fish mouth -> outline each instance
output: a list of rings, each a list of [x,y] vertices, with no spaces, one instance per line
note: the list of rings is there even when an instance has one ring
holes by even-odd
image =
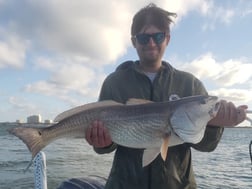
[[[217,102],[218,98],[217,96],[205,96],[204,101],[205,99],[205,103],[210,103],[208,102],[215,104]]]

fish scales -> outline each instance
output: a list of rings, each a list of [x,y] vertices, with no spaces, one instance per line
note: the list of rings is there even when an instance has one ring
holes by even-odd
[[[139,119],[135,120],[134,119],[130,120],[126,120],[114,122],[105,122],[106,127],[111,128],[110,131],[113,140],[117,143],[122,145],[126,145],[132,147],[143,148],[147,146],[145,145],[151,145],[151,146],[155,145],[157,140],[161,141],[163,135],[167,127],[167,125],[164,120],[164,117],[159,117],[155,115],[154,115],[146,117],[147,116],[139,116]],[[113,128],[114,125],[117,125],[118,128],[114,129]],[[143,133],[140,136],[139,133]]]
[[[127,106],[122,109],[121,106],[113,106],[109,109],[105,108],[100,108],[99,110],[91,109],[72,116],[60,122],[54,127],[49,127],[44,131],[46,140],[51,142],[50,138],[57,139],[63,137],[72,137],[70,136],[79,137],[84,137],[86,128],[91,125],[92,122],[97,119],[103,121],[105,126],[110,130],[111,135],[115,142],[122,145],[127,145],[133,147],[142,148],[146,146],[146,143],[151,144],[156,143],[157,139],[155,138],[159,137],[158,142],[162,136],[166,126],[165,120],[167,121],[166,111],[158,109],[157,111],[157,107],[154,103],[152,108],[147,108],[146,110],[146,105],[138,106]],[[139,135],[138,133],[143,133],[143,135]],[[47,133],[53,133],[51,135]]]
[[[156,145],[157,137],[160,142],[166,128],[168,124],[167,113],[163,110],[156,110],[154,103],[152,108],[146,109],[146,105],[140,106],[129,106],[124,108],[124,111],[120,111],[119,107],[115,107],[101,114],[103,118],[101,118],[107,128],[109,128],[113,141],[119,144],[137,148],[142,148],[146,147],[146,144],[153,144],[154,141]],[[140,132],[143,135],[139,135]],[[118,127],[115,129],[113,128]],[[127,116],[124,115],[127,114]]]

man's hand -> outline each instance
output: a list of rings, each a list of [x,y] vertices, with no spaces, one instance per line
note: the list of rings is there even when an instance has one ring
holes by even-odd
[[[208,122],[209,125],[216,126],[221,126],[232,127],[237,125],[242,122],[246,119],[246,110],[248,107],[247,105],[243,105],[236,107],[232,102],[228,102],[224,100],[221,100],[220,102],[220,106],[219,110],[217,114],[213,119]]]
[[[90,127],[88,127],[85,133],[85,137],[88,143],[93,146],[99,148],[107,147],[108,146],[112,144],[112,141],[110,136],[109,133],[108,129],[105,127],[104,126],[103,122],[99,121],[94,121]]]

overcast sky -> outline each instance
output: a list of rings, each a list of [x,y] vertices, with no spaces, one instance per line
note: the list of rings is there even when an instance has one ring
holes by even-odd
[[[133,15],[141,8],[151,2],[144,0],[96,0],[76,0],[72,1],[66,0],[0,0],[0,72],[1,76],[0,83],[0,121],[16,121],[17,119],[25,121],[27,116],[35,114],[41,114],[43,119],[53,119],[59,113],[72,107],[97,100],[101,85],[105,77],[110,73],[122,62],[126,60],[136,60],[137,56],[130,42],[130,28]],[[252,1],[244,0],[154,0],[153,2],[171,12],[176,12],[178,16],[172,25],[171,40],[166,52],[164,59],[178,69],[189,71],[202,80],[209,93],[218,96],[222,99],[233,101],[236,105],[247,104],[252,108]]]

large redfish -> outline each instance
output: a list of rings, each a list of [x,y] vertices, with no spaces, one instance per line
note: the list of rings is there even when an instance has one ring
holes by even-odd
[[[102,121],[108,129],[113,142],[120,145],[132,148],[145,148],[143,158],[143,166],[147,165],[154,160],[157,155],[161,152],[162,159],[165,159],[167,154],[168,146],[172,146],[184,143],[198,143],[203,137],[207,123],[211,119],[216,115],[219,105],[215,96],[191,96],[172,101],[162,102],[153,102],[141,100],[129,100],[129,103],[125,104],[118,103],[114,101],[104,101],[83,105],[72,109],[62,113],[55,118],[56,123],[51,126],[43,128],[35,128],[17,127],[8,131],[20,138],[27,146],[32,154],[33,159],[39,151],[58,138],[71,137],[85,137],[85,130],[90,126],[93,121],[98,120]]]

